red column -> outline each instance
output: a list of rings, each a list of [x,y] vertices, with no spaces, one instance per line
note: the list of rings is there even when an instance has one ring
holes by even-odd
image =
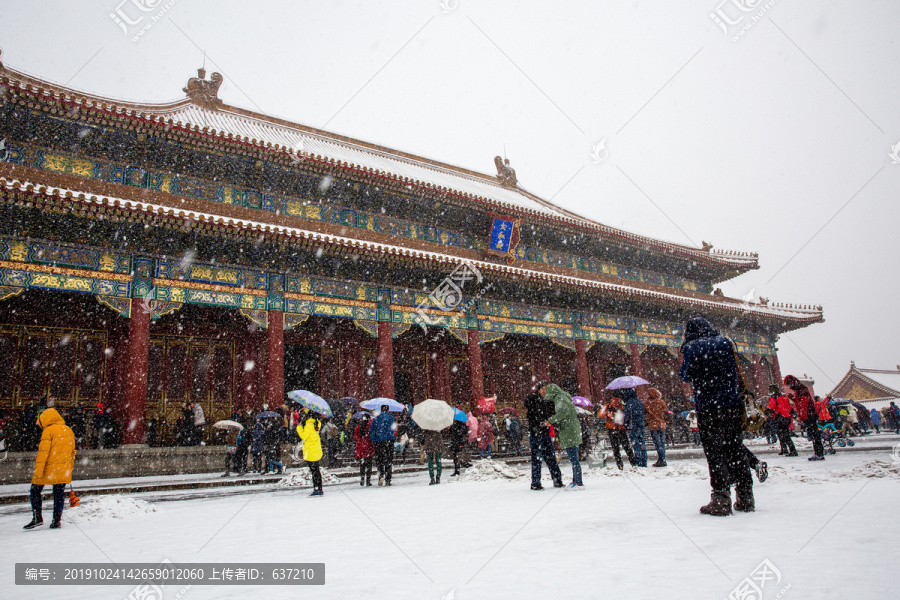
[[[575,339],[575,346],[576,375],[579,395],[590,398],[591,392],[590,382],[585,347],[585,341],[582,339]]]
[[[343,393],[348,396],[361,400],[364,392],[364,377],[362,361],[362,353],[360,345],[357,341],[351,340],[343,347],[344,357],[344,361],[343,368],[345,376]]]
[[[450,401],[449,366],[449,359],[446,348],[442,341],[429,350],[430,380],[430,386],[429,397],[448,402]]]
[[[147,393],[147,376],[149,365],[149,334],[150,318],[149,301],[135,298],[132,301],[131,317],[129,321],[127,352],[124,365],[125,375],[124,405],[121,414],[124,422],[122,441],[123,445],[143,444]]]
[[[469,369],[470,391],[470,404],[473,409],[476,405],[477,401],[484,396],[484,386],[482,368],[480,341],[480,331],[477,329],[469,329],[467,337],[467,350]]]
[[[594,396],[592,399],[596,402],[604,399],[604,390],[607,383],[605,378],[604,365],[599,355],[595,355],[594,359],[589,361],[589,366],[591,378],[593,384]]]
[[[766,391],[762,387],[762,383],[763,379],[760,358],[759,354],[752,354],[753,379],[753,383],[748,382],[755,396],[758,397],[765,395]]]
[[[780,390],[783,386],[783,378],[781,373],[780,366],[777,354],[772,355],[772,364],[773,374],[776,379],[775,384],[778,385]]]
[[[541,381],[549,381],[549,359],[546,347],[541,347],[533,358],[533,385]]]
[[[238,366],[240,374],[239,380],[241,388],[239,396],[240,400],[240,412],[243,413],[246,409],[261,410],[263,402],[258,383],[259,379],[259,372],[262,366],[259,345],[260,335],[246,331],[241,348],[241,361]]]
[[[634,344],[630,344],[630,350],[631,354],[630,359],[630,374],[639,377],[643,377],[642,362],[641,363],[640,351],[638,345],[633,343]],[[648,386],[640,386],[635,388],[638,395],[641,400],[646,400]]]
[[[394,399],[395,392],[394,383],[394,376],[392,340],[391,334],[392,324],[388,321],[378,321],[376,361],[377,388],[379,397]]]
[[[266,364],[267,381],[266,386],[266,402],[271,410],[283,404],[285,395],[284,384],[284,334],[283,311],[269,310],[268,315],[266,346],[267,351]]]

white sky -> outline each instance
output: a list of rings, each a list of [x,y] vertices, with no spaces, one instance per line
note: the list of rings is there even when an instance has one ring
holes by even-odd
[[[900,2],[885,0],[726,0],[643,1],[599,0],[566,2],[445,0],[415,1],[260,2],[180,0],[100,0],[28,2],[1,0],[0,5],[0,59],[10,67],[93,93],[147,102],[176,100],[207,52],[207,71],[226,75],[219,95],[225,102],[491,174],[494,155],[506,152],[524,188],[604,223],[668,241],[759,252],[761,268],[722,285],[726,294],[824,306],[826,322],[782,337],[779,347],[783,372],[813,375],[818,393],[830,391],[855,359],[861,367],[890,368],[900,363],[900,328],[893,308],[899,291],[896,240],[899,222],[900,164],[892,164],[891,149],[900,142],[900,42]],[[126,36],[109,15],[118,8],[133,20],[147,14]],[[747,15],[725,35],[709,15],[718,8],[732,20]],[[591,157],[591,148],[605,138],[609,156],[598,164]],[[129,39],[168,4],[172,5],[136,42]],[[737,42],[730,38],[761,11],[765,12]]]

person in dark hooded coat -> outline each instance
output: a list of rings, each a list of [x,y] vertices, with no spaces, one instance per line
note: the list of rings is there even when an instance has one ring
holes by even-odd
[[[751,471],[743,445],[741,388],[739,371],[733,342],[713,328],[706,319],[697,316],[686,323],[684,343],[681,348],[684,357],[679,374],[682,380],[692,384],[701,441],[708,464],[712,491],[710,503],[700,508],[700,513],[718,516],[732,515],[730,487],[734,484],[737,497],[733,509],[749,513],[755,509]]]
[[[531,490],[543,490],[541,483],[541,460],[546,462],[555,488],[563,487],[561,470],[558,465],[551,440],[548,420],[554,413],[554,404],[544,399],[548,382],[540,381],[535,385],[533,393],[526,397],[524,404],[527,414],[529,429],[529,443],[531,450],[531,471],[532,477]]]

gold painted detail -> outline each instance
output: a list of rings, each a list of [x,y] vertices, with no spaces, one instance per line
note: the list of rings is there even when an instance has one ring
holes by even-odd
[[[212,292],[225,292],[231,294],[235,294],[235,288],[230,286],[219,285],[207,283],[191,282],[153,278],[152,283],[156,286],[171,286],[174,292],[174,288],[185,288],[191,290],[200,290]],[[240,293],[245,295],[266,296],[268,291],[245,288],[241,288]]]
[[[28,253],[28,245],[20,241],[10,243],[9,248],[9,258],[11,261],[22,262],[26,262]]]
[[[132,303],[130,298],[122,298],[110,296],[95,296],[99,303],[115,311],[125,318],[130,318],[131,314],[131,309]]]
[[[89,178],[93,178],[95,169],[97,165],[94,161],[64,156],[48,154],[44,154],[44,163],[43,168],[51,171]]]
[[[505,333],[497,332],[482,331],[480,334],[480,338],[479,343],[482,344],[498,341],[505,337]]]
[[[391,338],[397,338],[410,329],[411,325],[410,324],[396,323],[391,324]]]
[[[449,331],[451,334],[462,342],[468,344],[468,330],[461,328],[449,328]]]
[[[150,310],[151,320],[156,320],[163,316],[170,314],[178,310],[183,306],[183,302],[176,302],[156,300],[152,300],[150,303]]]
[[[89,293],[92,291],[92,279],[76,277],[41,273],[31,273],[30,282],[32,286],[37,287],[51,289]]]
[[[24,292],[26,288],[22,287],[12,286],[0,286],[0,301],[2,301],[16,296]]]
[[[67,276],[89,278],[99,278],[117,281],[131,282],[134,279],[129,275],[111,273],[82,269],[25,263],[20,262],[0,261],[0,268],[8,268],[26,271],[34,273],[44,273]]]
[[[240,274],[238,270],[201,265],[192,265],[190,274],[191,280],[198,280],[211,283],[218,283],[235,286],[239,284],[240,278]]]
[[[240,298],[240,294],[228,292],[204,291],[206,290],[189,289],[186,301],[190,303],[237,307],[241,305]]]
[[[331,316],[347,318],[353,318],[353,311],[351,306],[343,306],[316,302],[313,306],[313,312],[318,315]]]
[[[239,312],[242,315],[246,317],[252,322],[264,329],[267,328],[267,319],[268,315],[267,311],[241,308]],[[285,318],[285,325],[289,321]]]
[[[377,322],[369,320],[354,319],[353,322],[355,325],[373,337],[377,337]]]
[[[283,318],[283,326],[285,331],[292,329],[297,326],[305,322],[309,319],[310,315],[308,314],[284,313]]]
[[[848,391],[844,395],[845,398],[852,400],[858,401],[871,399],[879,397],[868,391],[859,384],[855,382]]]
[[[319,303],[327,303],[350,307],[375,308],[377,307],[376,303],[336,298],[316,296],[304,294],[290,293],[284,293],[284,299],[314,302]]]

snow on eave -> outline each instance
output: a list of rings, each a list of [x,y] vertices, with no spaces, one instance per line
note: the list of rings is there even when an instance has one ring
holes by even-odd
[[[0,177],[0,185],[11,190],[79,201],[92,204],[190,220],[197,222],[310,241],[362,251],[423,260],[456,266],[465,263],[472,264],[481,271],[507,274],[534,280],[558,283],[636,298],[700,309],[706,309],[720,313],[725,312],[741,317],[749,315],[768,320],[782,318],[800,326],[822,321],[822,310],[808,311],[743,303],[735,299],[711,299],[687,297],[670,292],[635,288],[627,285],[591,280],[565,275],[547,273],[479,260],[469,260],[453,255],[436,252],[412,249],[406,247],[311,231],[306,229],[271,224],[249,219],[226,217],[201,211],[188,211],[158,204],[110,196],[100,196],[66,188],[47,186],[29,181]]]
[[[105,111],[118,115],[176,127],[188,131],[229,141],[251,145],[259,149],[295,156],[294,148],[304,136],[351,150],[360,154],[378,157],[383,161],[393,161],[394,169],[387,163],[382,170],[377,166],[361,164],[325,154],[317,157],[337,166],[387,177],[409,186],[446,192],[491,206],[501,211],[532,215],[591,230],[598,234],[617,238],[621,243],[646,247],[742,272],[758,268],[758,255],[751,253],[700,249],[643,236],[601,224],[556,205],[519,187],[511,188],[501,186],[495,177],[400,151],[224,104],[212,110],[184,99],[162,104],[142,104],[131,101],[119,101],[75,91],[8,68],[3,66],[2,73],[21,79],[14,87],[65,102]],[[414,169],[408,173],[421,178],[403,176],[408,167]],[[244,124],[226,123],[226,119],[236,120]],[[435,179],[445,179],[441,186]],[[191,118],[204,123],[191,123]],[[209,123],[217,123],[219,127],[211,127]]]

